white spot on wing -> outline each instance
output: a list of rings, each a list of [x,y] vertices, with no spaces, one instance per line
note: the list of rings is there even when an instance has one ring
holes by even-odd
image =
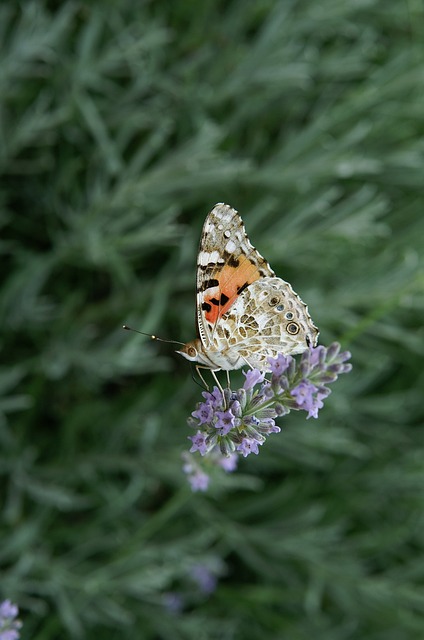
[[[234,253],[236,250],[236,245],[233,240],[229,240],[226,245],[225,248],[225,250],[229,253]]]
[[[213,251],[208,253],[206,252],[200,252],[199,257],[199,264],[205,267],[208,263],[212,262],[216,263],[220,257],[219,251]]]

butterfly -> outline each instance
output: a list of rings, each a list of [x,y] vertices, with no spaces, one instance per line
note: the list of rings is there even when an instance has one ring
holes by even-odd
[[[233,207],[219,202],[206,217],[200,243],[197,266],[197,293],[196,314],[198,337],[184,345],[178,352],[201,368],[230,371],[246,365],[264,372],[270,370],[268,358],[274,358],[280,353],[292,355],[301,353],[311,346],[316,346],[319,333],[310,316],[306,305],[294,291],[289,283],[276,276],[268,263],[252,245],[247,236],[242,219]]]

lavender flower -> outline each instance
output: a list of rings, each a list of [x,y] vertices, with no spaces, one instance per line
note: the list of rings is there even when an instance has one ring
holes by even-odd
[[[293,360],[292,356],[286,356],[280,353],[276,358],[269,358],[268,360],[270,367],[272,373],[274,377],[280,377],[288,369],[290,365]]]
[[[184,461],[183,470],[185,474],[193,492],[204,492],[208,489],[210,481],[210,476],[195,458],[192,453],[197,450],[203,455],[200,449],[194,449],[194,444],[189,452],[184,452],[182,455]],[[219,467],[227,473],[231,473],[236,469],[238,461],[238,456],[235,452],[228,455],[222,455],[218,448],[212,451],[208,450],[206,458],[204,462],[203,467],[210,467],[206,470],[213,472],[214,468]],[[191,436],[190,439],[196,438],[196,436]]]
[[[0,640],[18,640],[20,636],[19,630],[22,626],[21,621],[16,619],[18,612],[18,607],[9,600],[7,599],[0,604]]]
[[[218,465],[228,473],[233,471],[237,468],[238,457],[236,453],[232,453],[227,456],[223,456],[221,455],[217,456],[216,463]]]
[[[206,491],[211,477],[203,470],[206,465],[210,473],[217,465],[229,473],[235,469],[238,455],[246,457],[252,453],[258,456],[259,448],[271,433],[278,433],[280,429],[275,422],[276,418],[284,416],[292,410],[302,410],[307,412],[307,418],[317,418],[319,410],[323,407],[323,401],[331,392],[327,385],[336,381],[339,375],[351,371],[351,364],[347,363],[351,356],[349,352],[340,352],[340,344],[334,343],[328,347],[320,346],[306,350],[299,359],[279,354],[275,359],[269,358],[270,379],[266,378],[264,372],[255,369],[244,372],[245,380],[242,388],[235,391],[227,388],[222,392],[217,386],[211,391],[203,391],[204,402],[199,403],[187,422],[198,431],[188,438],[193,442],[189,453],[184,454],[184,469],[193,491]],[[198,452],[202,457],[202,466],[197,462],[192,454]]]
[[[183,466],[183,471],[187,474],[187,478],[190,484],[192,491],[195,492],[201,491],[202,492],[207,491],[209,484],[210,479],[209,477],[194,460],[192,456],[190,457],[190,453],[185,453],[183,456],[185,463]]]
[[[201,403],[198,409],[192,413],[193,417],[198,419],[200,425],[207,423],[213,418],[213,407],[209,404]]]
[[[249,390],[253,388],[257,384],[263,382],[266,373],[260,371],[256,369],[253,369],[246,372],[244,370],[243,373],[245,375],[246,379],[243,387],[245,390]]]
[[[189,439],[192,440],[192,446],[190,450],[190,453],[197,451],[203,456],[207,453],[208,449],[206,442],[206,434],[198,430],[195,436],[189,436]]]
[[[316,394],[319,389],[308,380],[302,380],[295,388],[291,390],[291,394],[296,400],[298,406],[308,411],[308,415],[307,418],[312,417],[318,418],[318,409],[322,408],[323,404],[321,400],[319,400]]]
[[[193,580],[197,585],[202,593],[206,595],[210,595],[216,588],[217,582],[217,577],[212,573],[208,567],[203,564],[196,564],[191,568],[190,575]]]
[[[242,457],[247,457],[250,453],[254,453],[257,455],[259,452],[258,447],[262,442],[253,438],[249,438],[245,437],[237,447],[237,451],[238,451],[244,456]]]
[[[215,415],[217,419],[214,426],[217,430],[221,436],[226,436],[235,424],[235,417],[230,408],[229,410],[223,411],[216,411]]]

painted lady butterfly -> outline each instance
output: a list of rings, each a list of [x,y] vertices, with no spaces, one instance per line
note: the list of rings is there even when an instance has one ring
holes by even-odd
[[[293,290],[290,284],[277,277],[267,262],[251,244],[246,234],[242,220],[235,209],[226,204],[218,203],[205,219],[199,250],[197,272],[197,316],[198,338],[187,343],[178,352],[187,359],[213,371],[237,369],[245,365],[264,371],[269,371],[268,357],[276,357],[279,352],[286,355],[301,353],[311,346],[316,346],[319,333],[310,316],[307,307]]]

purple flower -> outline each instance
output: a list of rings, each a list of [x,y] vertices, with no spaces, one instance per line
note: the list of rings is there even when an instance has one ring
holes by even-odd
[[[281,428],[272,421],[272,424],[270,421],[270,424],[267,430],[268,433],[279,433],[281,432]]]
[[[0,603],[0,640],[18,640],[20,636],[19,630],[22,626],[21,621],[15,619],[18,614],[18,607],[8,599]]]
[[[214,412],[212,406],[206,402],[207,403],[199,403],[198,407],[191,415],[195,418],[199,420],[199,425],[208,423],[212,420]]]
[[[243,457],[247,457],[251,453],[258,455],[259,451],[258,446],[261,443],[254,439],[245,437],[242,441],[237,447],[237,449]]]
[[[351,364],[343,364],[352,357],[349,351],[341,352],[339,343],[333,343],[327,348],[321,345],[317,347],[306,350],[302,355],[299,367],[304,378],[311,377],[315,380],[318,376],[321,382],[334,382],[341,373],[347,373],[352,369]]]
[[[212,392],[206,391],[202,392],[203,397],[204,397],[209,405],[214,409],[222,408],[225,404],[223,396],[219,388],[215,386]]]
[[[320,344],[318,347],[312,348],[305,352],[305,358],[307,358],[311,367],[313,367],[319,364],[323,364],[327,355],[327,351],[325,347]]]
[[[231,412],[235,418],[239,418],[242,414],[242,408],[240,403],[238,399],[234,399],[231,404],[231,408],[230,406]]]
[[[291,356],[286,356],[280,353],[276,358],[268,358],[268,363],[269,363],[272,374],[277,377],[281,376],[288,368],[293,359]]]
[[[0,626],[0,640],[18,640],[20,637],[20,635],[17,629],[18,628],[11,628],[2,630]]]
[[[190,454],[198,450],[202,456],[206,454],[208,450],[208,446],[206,442],[206,434],[198,430],[196,434],[188,437],[192,442],[192,446],[190,450]]]
[[[193,492],[201,491],[205,491],[208,489],[209,481],[209,476],[204,472],[202,470],[193,457],[189,452],[185,452],[181,455],[184,461],[183,468],[184,473],[187,475],[187,479],[190,484],[191,488]]]
[[[269,382],[265,382],[261,387],[260,392],[260,394],[265,396],[265,397],[269,399],[273,398],[274,394],[274,390],[272,386]],[[257,399],[256,397],[255,400]]]
[[[318,412],[323,406],[323,400],[328,394],[329,390],[324,387],[322,392],[309,381],[302,380],[291,392],[291,394],[296,400],[299,407],[309,412],[308,413],[307,419],[312,418],[310,417],[318,418]]]
[[[299,407],[309,410],[309,406],[311,406],[314,401],[313,394],[318,391],[317,387],[310,382],[306,380],[302,380],[295,388],[291,390],[291,395],[295,398],[297,403]]]
[[[217,418],[217,421],[214,427],[219,431],[220,435],[227,435],[234,425],[235,423],[235,417],[230,409],[224,411],[216,411],[215,414]]]
[[[261,419],[258,427],[258,431],[262,434],[278,433],[282,430],[275,423],[275,422],[274,418],[270,417],[265,417]]]
[[[0,605],[0,619],[8,619],[12,620],[14,618],[18,615],[18,609],[17,605],[13,604],[9,599],[5,599]]]
[[[311,405],[308,409],[308,413],[307,418],[308,419],[312,417],[317,419],[318,417],[318,412],[323,406],[323,401],[315,397]]]
[[[208,475],[199,469],[197,469],[191,474],[187,475],[192,491],[197,493],[198,491],[203,492],[207,491],[209,484],[210,479]]]
[[[189,453],[184,454],[185,463],[184,470],[194,491],[206,491],[209,481],[208,471],[214,466],[220,467],[226,471],[234,471],[239,456],[246,457],[252,453],[259,454],[259,448],[272,433],[277,433],[282,430],[276,424],[276,419],[283,418],[292,410],[305,410],[308,418],[317,418],[324,400],[330,393],[328,385],[334,382],[340,374],[350,371],[351,365],[346,362],[350,357],[349,352],[340,352],[340,345],[336,342],[328,347],[321,346],[308,349],[297,359],[281,354],[268,360],[271,376],[265,377],[265,373],[255,369],[244,372],[245,380],[242,388],[235,390],[214,388],[212,392],[203,391],[205,401],[198,404],[188,421],[189,425],[195,429],[196,434],[190,437],[192,445]],[[203,457],[201,466],[191,454],[198,452]]]
[[[201,592],[207,595],[211,594],[216,588],[217,582],[217,578],[205,565],[199,564],[193,566],[190,572],[192,578],[198,586]]]
[[[238,458],[237,454],[233,453],[226,456],[220,456],[217,460],[217,464],[227,472],[231,472],[235,470],[237,466]]]
[[[242,371],[246,379],[243,385],[243,389],[248,390],[252,389],[256,384],[263,382],[266,373],[260,371],[257,369],[251,369],[246,372]]]

